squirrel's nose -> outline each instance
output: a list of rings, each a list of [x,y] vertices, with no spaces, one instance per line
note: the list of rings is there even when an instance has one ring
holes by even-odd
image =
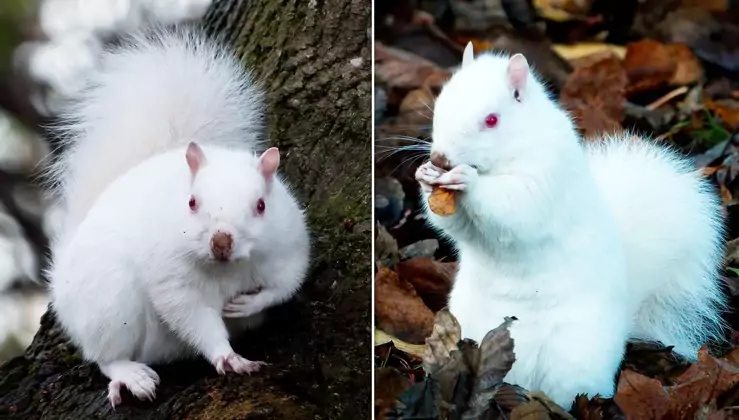
[[[231,235],[227,233],[221,231],[217,231],[211,238],[211,249],[215,259],[221,261],[227,261],[230,257],[232,253],[233,247],[233,239]]]
[[[442,153],[438,151],[433,151],[430,156],[430,160],[433,165],[439,168],[443,169],[448,170],[450,165],[449,159]]]

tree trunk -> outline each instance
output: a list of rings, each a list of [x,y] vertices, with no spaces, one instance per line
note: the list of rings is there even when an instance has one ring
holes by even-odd
[[[265,327],[236,341],[233,346],[247,358],[267,361],[271,365],[250,376],[229,375],[221,377],[203,360],[154,367],[162,378],[155,402],[138,402],[127,394],[114,414],[106,401],[107,381],[96,367],[85,363],[66,340],[49,311],[43,318],[40,330],[25,355],[0,366],[0,418],[34,419],[38,418],[79,419],[106,417],[140,419],[181,418],[195,419],[308,418],[368,418],[370,414],[370,393],[371,209],[371,79],[370,66],[371,2],[367,0],[316,0],[297,2],[277,0],[217,0],[205,18],[206,28],[231,43],[269,93],[269,134],[271,141],[285,152],[283,172],[307,208],[314,245],[312,270],[303,291],[293,301],[271,311]]]

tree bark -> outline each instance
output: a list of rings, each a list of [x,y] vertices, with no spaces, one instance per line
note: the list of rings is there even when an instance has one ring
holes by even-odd
[[[85,363],[63,335],[50,311],[44,316],[40,330],[25,355],[0,366],[0,418],[43,419],[129,418],[134,419],[186,418],[190,419],[323,418],[368,418],[370,414],[370,373],[371,187],[371,2],[367,0],[313,0],[300,2],[279,0],[217,0],[204,20],[207,29],[233,45],[268,93],[270,141],[283,150],[283,173],[306,207],[314,244],[312,269],[303,291],[291,302],[271,311],[266,326],[237,340],[233,346],[247,358],[266,361],[271,364],[252,376],[220,375],[203,360],[155,366],[162,379],[155,402],[139,402],[126,393],[123,404],[113,413],[106,399],[107,381],[95,366]]]

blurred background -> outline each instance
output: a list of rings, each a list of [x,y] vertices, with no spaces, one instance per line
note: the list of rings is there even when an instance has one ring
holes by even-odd
[[[54,232],[58,210],[54,208],[37,179],[37,175],[48,163],[55,149],[55,140],[48,129],[64,101],[73,97],[81,89],[84,76],[98,65],[101,50],[116,41],[121,34],[153,22],[166,25],[199,19],[213,0],[1,0],[0,5],[0,363],[21,354],[30,343],[38,327],[39,320],[49,304],[45,290],[44,269],[48,262],[48,239]]]

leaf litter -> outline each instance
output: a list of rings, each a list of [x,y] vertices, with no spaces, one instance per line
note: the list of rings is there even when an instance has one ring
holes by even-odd
[[[516,319],[508,319],[478,343],[465,339],[454,316],[444,308],[457,265],[453,244],[426,225],[419,201],[419,189],[414,177],[415,169],[428,158],[434,102],[440,90],[461,61],[461,52],[468,41],[473,43],[477,52],[494,48],[523,53],[544,78],[553,96],[571,113],[584,138],[593,142],[598,136],[627,129],[646,134],[684,152],[719,190],[727,220],[727,259],[722,277],[733,309],[724,317],[734,331],[739,330],[739,219],[739,49],[739,10],[732,2],[652,0],[647,2],[604,0],[534,0],[530,2],[474,0],[467,2],[432,0],[417,2],[402,0],[376,16],[376,89],[378,93],[376,128],[376,196],[375,359],[376,419],[720,419],[739,418],[739,333],[729,333],[726,344],[711,343],[701,349],[698,360],[692,364],[674,357],[670,348],[646,343],[630,343],[618,377],[615,398],[579,395],[569,412],[555,404],[545,394],[505,383],[503,378],[515,361],[515,343],[508,330]],[[454,211],[453,196],[440,199],[439,212]]]

